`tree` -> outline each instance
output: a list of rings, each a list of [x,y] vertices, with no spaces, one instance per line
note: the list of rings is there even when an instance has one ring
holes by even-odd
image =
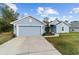
[[[1,25],[1,27],[2,30],[3,28],[3,31],[11,31],[12,29],[12,25],[9,23],[18,19],[17,18],[19,14],[15,12],[13,11],[15,10],[13,10],[8,6],[4,4],[3,5],[2,9],[1,7],[1,11],[2,19],[0,26]],[[2,25],[1,24],[2,24],[4,25]]]
[[[4,20],[8,23],[9,23],[17,19],[18,15],[18,13],[17,13],[8,6],[4,4],[4,7],[2,9],[2,16]]]
[[[46,24],[45,29],[46,34],[50,34],[48,33],[51,32],[50,23],[53,21],[49,21],[49,18],[47,17],[45,17],[43,22]]]

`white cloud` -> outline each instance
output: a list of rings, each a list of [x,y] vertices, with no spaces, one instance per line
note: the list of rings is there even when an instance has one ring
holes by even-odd
[[[15,4],[11,3],[6,3],[4,4],[8,6],[16,12],[18,8],[17,7]]]
[[[45,11],[49,14],[57,14],[59,13],[55,10],[50,8]]]
[[[58,11],[52,8],[44,7],[38,7],[37,10],[38,14],[44,17],[54,14],[57,15],[59,14]]]
[[[61,19],[62,21],[69,20],[69,17],[67,16],[62,16]]]
[[[44,11],[44,8],[42,7],[38,7],[38,11]]]
[[[61,17],[64,18],[66,18],[66,16]]]
[[[71,15],[67,16],[64,16],[60,19],[64,21],[66,20],[70,22],[72,20],[73,16]]]
[[[70,13],[74,13],[79,14],[79,7],[77,8],[73,8],[70,12]]]
[[[37,10],[38,13],[41,14],[44,12],[44,8],[42,7],[38,7]]]
[[[24,17],[28,16],[28,13],[26,12],[24,13],[19,15],[18,19],[22,19]]]
[[[29,13],[24,13],[24,16],[27,16],[28,14]]]
[[[70,15],[69,18],[70,18],[74,17]]]
[[[56,19],[58,17],[51,17],[50,16],[49,21],[52,21]]]

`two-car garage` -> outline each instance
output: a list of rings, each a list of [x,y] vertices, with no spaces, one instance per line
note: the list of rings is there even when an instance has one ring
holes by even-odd
[[[41,35],[41,26],[19,26],[18,29],[18,36],[36,36]]]
[[[45,24],[42,22],[31,16],[27,16],[29,17],[25,17],[21,19],[15,21],[10,24],[13,24],[14,34],[17,36],[41,36],[44,32],[44,28]]]

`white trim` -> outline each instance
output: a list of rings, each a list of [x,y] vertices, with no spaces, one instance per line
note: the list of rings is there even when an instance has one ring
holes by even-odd
[[[20,25],[16,25],[16,36],[19,36],[19,27],[21,26],[25,26],[22,24]],[[40,27],[40,35],[42,35],[42,26],[38,26],[38,25],[36,26]],[[27,27],[27,26],[26,25],[26,27]]]
[[[19,27],[20,26],[16,25],[16,35],[19,36]]]
[[[45,31],[43,27],[43,24],[41,27],[41,36]]]
[[[42,22],[31,16],[26,16],[22,18],[14,21],[9,24],[13,24],[23,19],[30,17],[40,22],[40,23],[45,25],[46,24]]]
[[[29,24],[31,25],[27,24],[29,25],[25,24],[18,24],[18,26],[44,26],[42,25],[33,25]]]
[[[10,23],[11,24],[17,23],[16,22],[21,20],[27,17],[23,17],[23,18],[16,20]]]
[[[16,34],[15,31],[15,24],[13,24],[13,33]]]
[[[41,31],[41,36],[42,34],[42,25],[40,29]]]

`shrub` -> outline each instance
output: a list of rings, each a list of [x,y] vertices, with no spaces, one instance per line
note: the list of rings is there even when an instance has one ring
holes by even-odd
[[[49,33],[45,33],[41,34],[44,36],[49,35],[54,35],[55,33],[50,32]]]
[[[16,35],[14,33],[12,37],[16,37]]]

